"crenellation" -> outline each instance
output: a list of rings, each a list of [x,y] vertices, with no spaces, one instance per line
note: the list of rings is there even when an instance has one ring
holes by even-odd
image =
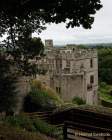
[[[67,59],[65,58],[70,59],[84,59],[85,57],[88,58],[86,57],[90,58],[93,57],[97,57],[97,51],[94,49],[86,49],[88,50],[84,49],[75,49],[74,51],[69,49],[67,50],[63,50],[61,49],[60,51],[59,47],[56,51],[56,49],[49,51],[46,52],[46,55],[48,55],[48,57],[54,56],[55,55],[57,57],[62,57],[63,59]]]

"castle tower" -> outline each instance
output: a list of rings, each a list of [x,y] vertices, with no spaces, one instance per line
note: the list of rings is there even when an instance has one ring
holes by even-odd
[[[53,48],[53,40],[49,39],[47,40],[45,40],[45,47],[52,48]]]

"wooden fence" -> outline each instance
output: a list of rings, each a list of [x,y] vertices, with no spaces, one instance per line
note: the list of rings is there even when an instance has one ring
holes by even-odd
[[[77,109],[69,109],[71,110],[67,110],[60,112],[55,113],[49,112],[41,112],[29,113],[25,113],[25,115],[30,116],[28,117],[34,118],[38,117],[44,120],[49,122],[53,125],[54,125],[59,128],[63,129],[63,136],[64,140],[112,140],[112,117],[111,115],[103,114],[98,113],[85,110]],[[94,136],[94,134],[99,135],[98,137],[96,136]],[[100,134],[104,134],[103,135],[101,138]],[[92,136],[89,135],[93,134],[92,135]],[[84,134],[86,135],[81,135]]]
[[[37,118],[37,117],[43,120],[48,121],[49,119],[49,117],[52,112],[50,111],[46,111],[48,112],[40,112],[26,113],[21,113],[24,115],[29,117],[33,119]]]

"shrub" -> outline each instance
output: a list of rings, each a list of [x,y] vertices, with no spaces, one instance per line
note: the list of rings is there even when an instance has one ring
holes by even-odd
[[[37,133],[27,132],[29,131],[24,131],[20,129],[18,129],[16,128],[3,123],[2,125],[0,122],[0,140],[47,140],[47,137],[46,139],[41,136]]]
[[[86,101],[85,101],[79,97],[74,97],[72,101],[73,103],[79,105],[86,104]]]
[[[3,120],[5,123],[17,128],[21,128],[26,130],[29,131],[35,131],[36,130],[34,126],[33,127],[33,123],[32,120],[27,117],[23,116],[14,116],[16,117],[12,116],[9,116],[4,119]]]
[[[59,103],[61,103],[62,105],[63,102],[58,95],[54,90],[47,86],[42,84],[41,81],[37,80],[33,80],[31,83],[31,90],[34,91],[34,90],[38,91],[36,90],[41,91],[45,91],[49,97],[53,99]]]
[[[44,86],[40,83],[42,82],[37,81],[33,81],[31,85],[31,90],[27,96],[25,97],[24,102],[24,111],[27,112],[45,111],[49,111],[54,109],[58,107],[58,106],[62,106],[60,105],[64,103],[63,102],[60,98],[53,90],[46,86]]]
[[[28,96],[26,96],[24,103],[24,111],[29,112],[44,111],[49,111],[56,108],[56,105],[54,101],[50,98],[46,92],[38,91],[31,91]]]
[[[57,127],[56,129],[56,127],[49,124],[42,120],[38,118],[39,119],[35,119],[35,121],[33,123],[36,129],[37,130],[41,133],[43,133],[49,136],[55,137],[59,136],[57,135],[58,133],[57,132],[59,131]]]
[[[101,82],[99,87],[99,91],[98,91],[100,99],[105,102],[110,103],[112,103],[112,85],[109,85],[103,82]]]
[[[7,117],[1,121],[5,122],[4,123],[12,127],[13,127],[18,130],[22,130],[30,132],[37,132],[45,134],[49,136],[58,137],[57,132],[59,131],[58,128],[54,127],[56,126],[51,125],[44,121],[36,117],[37,118],[31,119],[29,117],[22,115],[20,116],[14,116],[16,117],[12,116]]]

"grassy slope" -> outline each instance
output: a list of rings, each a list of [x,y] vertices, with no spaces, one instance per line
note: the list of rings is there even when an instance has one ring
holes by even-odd
[[[104,85],[100,87],[99,91],[100,99],[107,102],[112,103],[112,97],[111,93],[112,89],[112,85]]]
[[[10,126],[5,124],[0,123],[0,140],[2,139],[3,140],[56,140],[56,139],[49,137],[46,136],[42,134],[38,133],[30,132],[23,130],[13,127]]]

